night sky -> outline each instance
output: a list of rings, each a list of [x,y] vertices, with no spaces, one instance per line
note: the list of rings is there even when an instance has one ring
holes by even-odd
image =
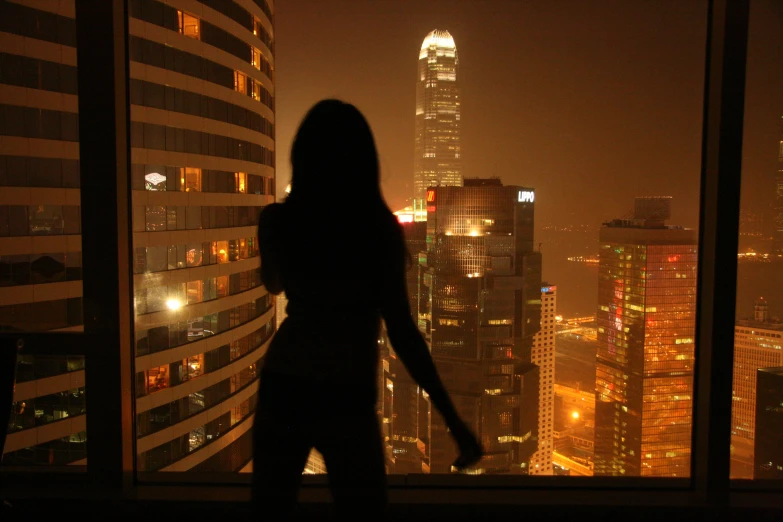
[[[384,194],[393,211],[403,207],[412,192],[415,96],[418,53],[423,38],[434,28],[450,30],[456,42],[460,59],[459,79],[462,90],[462,123],[463,173],[465,177],[500,176],[504,183],[531,186],[537,190],[537,223],[596,225],[630,211],[634,195],[673,195],[673,223],[697,227],[706,18],[706,0],[611,1],[435,0],[278,0],[276,4],[277,138],[278,191],[281,195],[290,177],[289,152],[294,133],[306,110],[321,98],[334,97],[356,104],[373,127],[380,154]],[[777,162],[779,121],[783,111],[783,1],[752,0],[748,66],[743,204],[761,212],[770,205]]]

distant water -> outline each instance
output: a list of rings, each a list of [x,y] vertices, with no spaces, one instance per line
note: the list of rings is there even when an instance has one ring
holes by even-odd
[[[589,248],[584,245],[569,241],[542,245],[543,269],[543,277],[546,282],[557,286],[557,313],[568,317],[595,315],[597,307],[597,286],[598,266],[594,264],[589,264],[567,261],[568,256],[595,255],[597,248]]]
[[[548,283],[557,285],[557,312],[567,317],[594,315],[597,308],[597,286],[598,266],[568,261],[568,256],[594,255],[596,251],[588,252],[584,249],[568,244],[556,244],[543,246],[543,277]],[[737,308],[737,317],[752,317],[755,300],[762,296],[769,302],[771,317],[777,316],[783,319],[783,264],[751,263],[743,263],[738,266]]]
[[[737,305],[737,317],[752,317],[755,300],[763,296],[768,301],[771,317],[783,318],[783,264],[751,263],[743,263],[738,266]]]

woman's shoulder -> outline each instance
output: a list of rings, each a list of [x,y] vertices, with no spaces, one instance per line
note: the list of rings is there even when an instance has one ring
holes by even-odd
[[[262,223],[276,220],[277,219],[281,219],[283,214],[285,213],[285,205],[282,203],[273,203],[268,205],[264,206],[260,214],[260,218],[259,223]]]
[[[269,236],[275,230],[279,228],[284,220],[285,208],[284,204],[280,203],[273,203],[265,206],[260,213],[258,227],[259,237]]]

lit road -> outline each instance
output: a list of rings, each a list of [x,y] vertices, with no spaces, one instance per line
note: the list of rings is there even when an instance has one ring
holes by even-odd
[[[563,397],[588,404],[592,408],[594,408],[595,400],[594,391],[578,391],[572,388],[557,384],[554,384],[554,393]]]
[[[571,475],[582,476],[593,476],[593,470],[588,467],[569,458],[555,451],[553,453],[553,464],[558,465],[571,471]]]

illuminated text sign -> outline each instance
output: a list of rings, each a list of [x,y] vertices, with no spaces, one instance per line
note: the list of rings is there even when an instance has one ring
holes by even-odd
[[[519,191],[518,192],[518,202],[527,202],[531,203],[534,202],[535,198],[534,191],[527,191],[521,190]]]
[[[427,190],[426,195],[426,201],[429,203],[433,203],[435,202],[436,194],[434,190]]]

